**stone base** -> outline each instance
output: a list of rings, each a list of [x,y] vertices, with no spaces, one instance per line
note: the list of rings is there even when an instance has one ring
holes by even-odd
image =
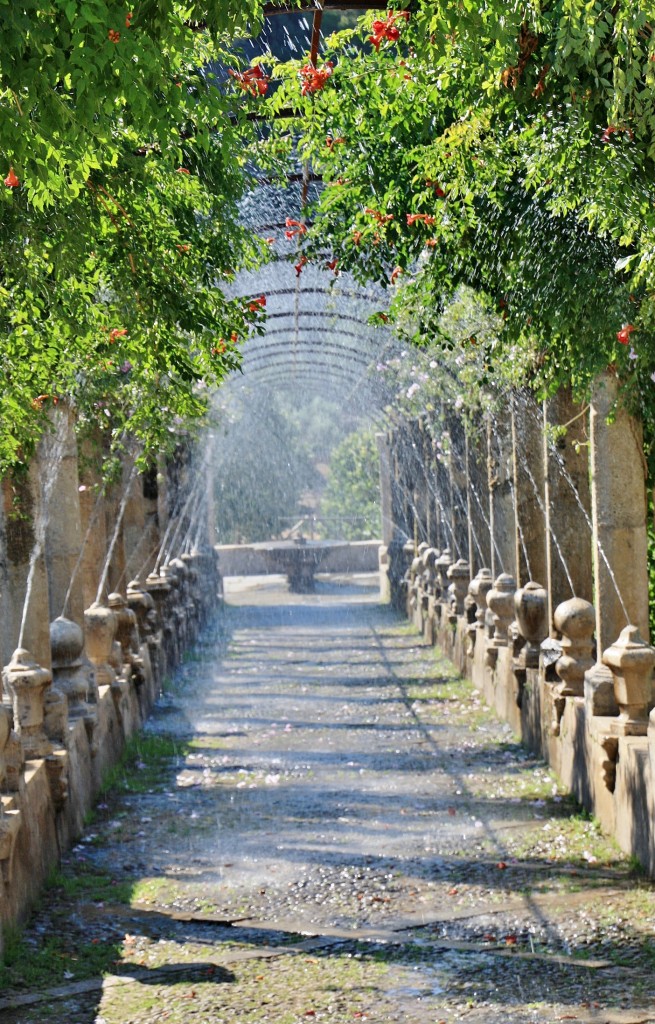
[[[566,696],[561,691],[561,684],[546,681],[543,668],[526,668],[521,695],[521,708],[516,704],[517,682],[511,649],[489,645],[482,631],[477,632],[472,654],[467,656],[468,624],[465,616],[459,617],[454,628],[450,625],[442,603],[440,617],[435,608],[434,625],[436,643],[478,690],[521,740],[549,763],[564,785],[588,811],[596,816],[607,833],[613,835],[623,851],[636,857],[651,876],[655,878],[655,787],[652,778],[655,761],[655,711],[651,727],[652,765],[647,734],[648,722],[626,720],[618,717],[609,671],[606,679],[599,673],[585,684],[585,696]],[[489,650],[494,654],[494,663],[489,666],[487,658]]]

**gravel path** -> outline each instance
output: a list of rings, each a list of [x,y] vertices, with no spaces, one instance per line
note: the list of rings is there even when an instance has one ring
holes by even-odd
[[[655,958],[655,895],[621,854],[561,792],[548,770],[521,747],[444,660],[378,600],[373,577],[322,580],[309,598],[289,595],[280,577],[227,582],[228,606],[168,690],[126,768],[111,781],[89,830],[59,871],[22,939],[13,938],[0,989],[0,1020],[5,1024],[298,1024],[303,1021],[426,1024],[463,1020],[490,1024],[576,1020],[628,1024],[655,1020],[650,978]]]

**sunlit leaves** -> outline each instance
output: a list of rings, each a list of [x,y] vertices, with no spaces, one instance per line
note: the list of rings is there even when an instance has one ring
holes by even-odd
[[[278,68],[285,105],[302,111],[295,123],[299,151],[323,177],[326,187],[310,214],[313,224],[305,247],[310,258],[326,251],[339,252],[341,266],[363,280],[372,277],[387,285],[395,267],[405,270],[391,308],[401,331],[416,341],[439,336],[440,310],[462,283],[474,288],[492,304],[503,301],[501,345],[494,354],[500,374],[521,349],[533,360],[533,381],[546,389],[571,379],[581,389],[610,362],[629,381],[649,378],[655,364],[652,324],[655,319],[654,237],[655,3],[612,6],[600,1],[522,4],[426,1],[418,4],[398,43],[368,46],[373,15],[363,18],[358,35],[332,39],[326,57],[336,62],[331,86],[302,107],[292,66]],[[625,321],[636,322],[635,360],[616,343],[616,331]],[[345,145],[325,147],[326,135],[345,137]],[[391,219],[372,220],[367,207]]]

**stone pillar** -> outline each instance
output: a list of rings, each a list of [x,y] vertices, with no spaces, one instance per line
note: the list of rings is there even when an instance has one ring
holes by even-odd
[[[544,450],[547,522],[546,532],[548,561],[547,585],[551,608],[550,621],[554,610],[560,602],[571,598],[571,588],[550,532],[551,525],[556,536],[572,582],[575,596],[589,602],[593,601],[593,580],[588,418],[583,407],[573,401],[570,389],[562,389],[544,404]],[[552,438],[553,428],[566,426],[565,433],[555,430]]]
[[[127,582],[136,577],[154,543],[154,539],[146,515],[146,507],[144,497],[144,480],[140,473],[133,477],[129,485],[127,501],[123,517],[122,538],[124,573],[119,589],[124,590]]]
[[[511,422],[508,409],[504,409],[488,420],[488,481],[490,508],[490,525],[493,535],[492,572],[495,576],[509,573],[513,578],[515,571],[516,550],[515,537],[516,523],[512,487],[512,451]]]
[[[162,537],[165,532],[169,522],[170,500],[170,490],[166,459],[164,455],[159,455],[157,461],[157,510],[159,527]]]
[[[486,436],[479,431],[468,435],[467,485],[471,509],[470,527],[479,567],[487,567],[491,565],[492,557],[492,547],[489,522],[489,497],[487,481]]]
[[[638,627],[641,638],[647,642],[649,636],[646,507],[645,479],[646,469],[643,453],[641,427],[623,408],[617,408],[613,423],[607,423],[608,416],[614,409],[618,391],[617,379],[608,373],[599,378],[594,387],[591,406],[591,496],[593,524],[595,603],[597,617],[596,634],[598,652],[611,646],[627,624]]]
[[[541,412],[529,395],[524,393],[514,393],[511,413],[513,478],[516,518],[515,560],[517,568],[517,582],[520,587],[529,581],[547,581],[547,526],[545,508],[543,433]]]
[[[27,469],[18,471],[2,480],[2,506],[0,520],[2,539],[2,557],[0,585],[0,600],[3,628],[0,632],[0,651],[2,664],[7,665],[11,660],[14,650],[20,646],[29,649],[38,663],[48,670],[51,665],[49,622],[48,576],[44,553],[43,502],[41,473],[43,468],[36,457]],[[25,622],[22,639],[20,643],[21,624],[24,610]]]
[[[451,500],[451,519],[453,534],[453,544],[455,556],[468,561],[469,545],[466,492],[467,483],[466,464],[466,441],[462,421],[449,414],[447,421],[447,433],[449,444],[448,468],[449,468]]]
[[[81,575],[81,562],[78,568],[82,544],[82,527],[81,522],[77,439],[75,433],[73,412],[61,403],[51,414],[56,430],[63,430],[63,449],[61,462],[53,486],[46,529],[46,559],[48,576],[50,620],[64,615],[79,625],[83,624],[84,599]]]
[[[109,564],[104,596],[125,587],[127,580],[127,571],[123,538],[124,521],[120,520],[121,501],[127,481],[124,470],[122,483],[116,487],[112,487],[107,494],[104,507],[107,544],[105,555],[99,567],[101,573],[107,556],[109,556]]]
[[[391,541],[393,533],[392,496],[391,463],[389,444],[387,435],[383,433],[376,433],[376,439],[379,458],[380,476],[381,512],[382,542],[387,547]]]
[[[102,455],[99,445],[91,441],[86,441],[81,448],[81,459],[82,467],[79,499],[83,547],[79,573],[85,610],[95,602],[98,587],[108,545],[106,526],[105,501],[102,479],[99,468]]]

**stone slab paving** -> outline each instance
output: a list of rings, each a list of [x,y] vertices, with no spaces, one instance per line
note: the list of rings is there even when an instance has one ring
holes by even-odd
[[[289,595],[281,577],[228,581],[228,606],[191,656],[162,700],[141,744],[110,782],[86,834],[55,876],[22,940],[16,936],[1,978],[0,1021],[6,1024],[297,1024],[301,1022],[518,1022],[588,1021],[629,1024],[654,1020],[655,898],[652,887],[562,792],[545,766],[522,748],[446,661],[378,600],[374,577],[321,578],[314,596]]]

